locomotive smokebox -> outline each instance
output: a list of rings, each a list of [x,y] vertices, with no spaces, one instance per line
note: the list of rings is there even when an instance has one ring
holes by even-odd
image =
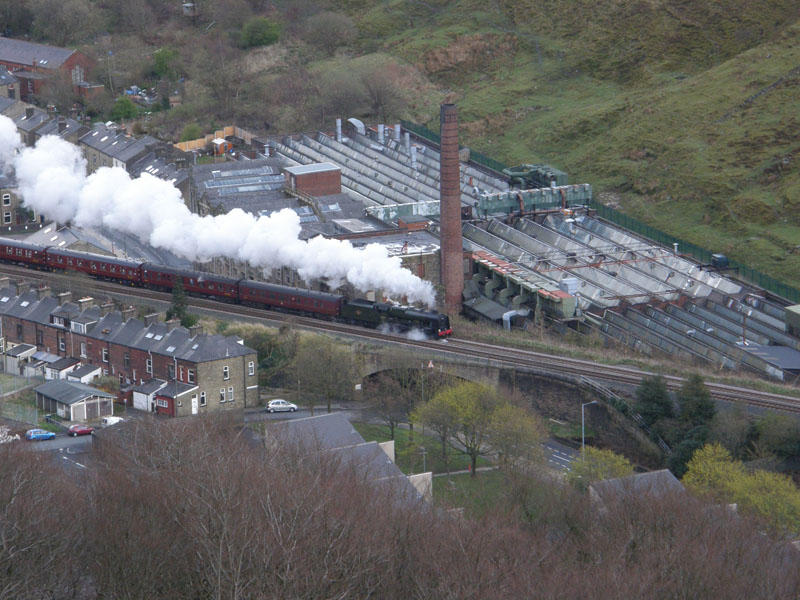
[[[460,171],[458,135],[458,116],[457,107],[453,104],[443,104],[440,108],[440,130],[441,142],[440,165],[440,231],[441,253],[441,277],[445,290],[445,309],[447,313],[456,314],[461,311],[463,289],[464,285],[461,212]]]

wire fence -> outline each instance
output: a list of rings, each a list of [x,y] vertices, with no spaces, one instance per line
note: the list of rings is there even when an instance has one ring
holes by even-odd
[[[669,247],[677,243],[680,253],[690,255],[703,264],[711,264],[713,252],[692,243],[668,234],[614,209],[592,200],[589,206],[597,211],[598,216],[621,227],[661,244]],[[800,303],[800,290],[786,284],[772,277],[733,260],[729,260],[729,267],[742,279],[794,303]]]
[[[418,136],[430,141],[437,145],[440,145],[441,139],[439,134],[425,126],[408,121],[402,120],[400,125],[408,131],[413,133]],[[502,175],[502,171],[508,166],[503,163],[474,150],[470,150],[470,161],[474,162],[491,170],[497,172],[498,175]]]

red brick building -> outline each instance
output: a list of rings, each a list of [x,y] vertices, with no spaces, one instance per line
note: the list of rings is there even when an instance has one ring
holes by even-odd
[[[26,290],[24,285],[16,289],[0,284],[0,316],[5,349],[25,342],[53,355],[77,358],[84,364],[101,366],[104,375],[118,377],[121,387],[139,385],[154,379],[165,380],[173,393],[172,398],[146,408],[172,416],[185,416],[240,409],[258,404],[257,354],[236,337],[202,334],[199,327],[188,330],[179,326],[177,321],[164,323],[157,320],[157,315],[151,315],[143,321],[133,318],[133,308],[123,313],[113,310],[113,305],[98,307],[90,297],[73,302],[68,294],[62,294],[57,298],[50,297],[49,290]]]
[[[27,101],[41,93],[48,80],[59,75],[71,81],[76,96],[85,97],[92,88],[86,85],[90,70],[95,66],[95,61],[79,51],[40,44],[26,41],[0,37],[0,64],[6,67],[19,81],[19,100]]]

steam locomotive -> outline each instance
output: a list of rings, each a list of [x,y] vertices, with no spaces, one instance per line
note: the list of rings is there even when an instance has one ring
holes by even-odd
[[[54,247],[37,245],[0,237],[0,261],[43,270],[80,272],[95,278],[162,291],[171,292],[177,280],[181,279],[186,294],[261,308],[343,322],[371,328],[387,327],[399,331],[421,330],[428,337],[445,338],[452,334],[448,316],[435,312],[360,299],[348,300],[340,295],[242,279],[238,279],[148,263],[143,263]]]

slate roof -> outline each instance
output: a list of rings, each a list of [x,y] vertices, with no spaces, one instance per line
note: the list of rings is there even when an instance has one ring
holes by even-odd
[[[90,374],[101,371],[101,367],[96,365],[86,364],[79,367],[75,369],[70,373],[69,372],[69,377],[76,378],[81,378]]]
[[[800,370],[800,351],[787,346],[775,346],[750,343],[746,346],[738,344],[741,349],[751,354],[761,358],[770,364],[780,369],[788,371],[796,371]]]
[[[19,100],[7,97],[0,97],[0,113],[4,114],[9,108],[15,105]]]
[[[80,363],[80,359],[69,357],[63,357],[58,360],[53,362],[48,365],[48,368],[60,371]]]
[[[17,297],[13,288],[0,289],[0,313],[50,326],[50,315],[66,316],[77,322],[97,321],[87,327],[87,337],[191,362],[206,362],[257,354],[255,350],[243,345],[242,340],[235,336],[212,335],[202,334],[191,337],[187,328],[177,327],[169,331],[165,323],[159,322],[146,327],[142,320],[134,319],[122,320],[122,315],[116,311],[101,316],[99,307],[91,307],[80,313],[74,303],[66,303],[60,307],[57,298],[48,297],[38,300],[36,291],[31,290]]]
[[[114,398],[114,395],[79,382],[58,379],[51,380],[35,388],[36,392],[64,404],[71,405],[94,396],[106,398]]]
[[[340,413],[331,413],[311,417],[281,421],[269,422],[270,433],[280,437],[291,443],[309,444],[313,449],[329,450],[346,446],[352,446],[365,443],[364,439],[353,427],[346,417]]]
[[[74,134],[77,135],[83,135],[88,129],[88,128],[71,118],[64,118],[65,129],[59,133],[59,118],[54,118],[44,125],[37,131],[37,135],[41,136],[48,135],[52,135],[60,137],[67,137]]]
[[[159,140],[151,136],[146,135],[140,138],[131,137],[120,131],[102,124],[95,124],[93,129],[80,137],[79,142],[117,160],[126,163],[139,158],[147,153],[150,146],[159,144]]]
[[[5,355],[13,357],[17,357],[25,353],[36,349],[36,347],[31,345],[25,344],[19,344],[5,351]]]
[[[140,177],[144,172],[164,180],[169,181],[175,186],[177,186],[184,182],[190,175],[190,169],[179,169],[174,162],[169,162],[162,158],[157,157],[155,152],[151,151],[128,166],[128,170],[132,177]]]
[[[24,112],[14,120],[17,128],[22,131],[27,132],[35,131],[46,123],[50,118],[46,112],[39,109],[34,109],[34,115],[29,119],[26,112]]]
[[[639,495],[644,494],[650,494],[656,496],[672,493],[684,493],[684,488],[680,481],[667,469],[637,474],[621,478],[604,480],[591,484],[590,490],[602,500],[607,501],[621,498],[629,494]]]
[[[167,383],[167,385],[157,391],[157,395],[169,398],[176,398],[187,393],[198,389],[198,385],[174,381],[172,381]]]
[[[0,60],[25,65],[48,69],[57,69],[76,51],[68,49],[8,38],[0,37]]]
[[[161,389],[167,382],[163,380],[157,379],[152,379],[147,381],[140,385],[133,387],[132,391],[148,395],[148,396]]]
[[[8,71],[6,67],[0,66],[0,85],[9,85],[18,82],[18,79]]]

